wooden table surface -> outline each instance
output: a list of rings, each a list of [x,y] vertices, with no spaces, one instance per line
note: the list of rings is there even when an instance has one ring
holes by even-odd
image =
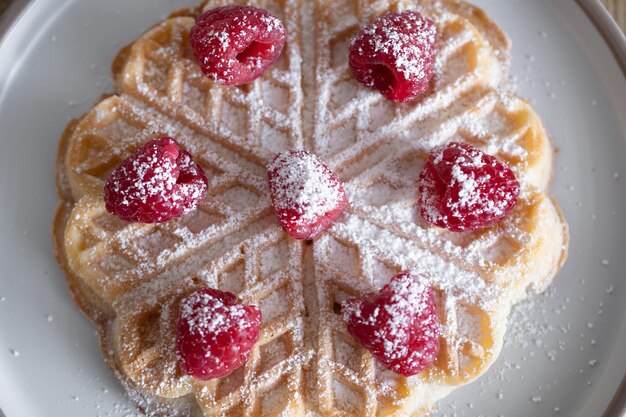
[[[625,32],[626,30],[626,0],[602,0],[620,25]],[[0,0],[0,15],[8,6],[13,0]]]
[[[626,0],[603,0],[608,9],[615,18],[619,25],[621,26],[622,30],[626,31]]]

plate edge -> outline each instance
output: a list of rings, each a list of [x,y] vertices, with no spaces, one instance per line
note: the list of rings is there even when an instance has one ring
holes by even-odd
[[[5,43],[6,38],[16,24],[21,20],[20,18],[32,4],[34,4],[36,0],[14,0],[8,8],[0,18],[0,48]]]
[[[600,0],[576,0],[576,2],[587,16],[591,22],[595,27],[611,50],[617,62],[626,77],[626,35]]]
[[[626,76],[626,35],[620,28],[617,23],[600,0],[575,0],[580,7],[600,34],[610,49],[614,56],[624,75]],[[617,389],[602,417],[622,417],[626,416],[626,374],[620,385]]]

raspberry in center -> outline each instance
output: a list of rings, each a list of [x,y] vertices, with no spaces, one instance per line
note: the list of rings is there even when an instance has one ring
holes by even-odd
[[[288,234],[297,239],[312,239],[328,228],[342,212],[345,207],[347,200],[342,183],[330,169],[315,155],[303,150],[293,150],[280,153],[268,167],[268,176],[272,200],[279,223]]]

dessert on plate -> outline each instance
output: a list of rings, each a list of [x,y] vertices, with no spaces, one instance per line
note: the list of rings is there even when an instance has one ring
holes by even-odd
[[[352,0],[257,0],[242,8],[217,0],[174,13],[120,52],[112,67],[117,89],[82,118],[69,124],[61,140],[56,170],[61,201],[53,226],[55,248],[76,304],[97,325],[104,358],[141,410],[151,416],[427,416],[440,398],[485,372],[500,352],[509,311],[531,291],[541,292],[548,286],[567,256],[568,226],[548,193],[554,153],[544,126],[530,106],[507,88],[509,40],[481,10],[462,1]]]

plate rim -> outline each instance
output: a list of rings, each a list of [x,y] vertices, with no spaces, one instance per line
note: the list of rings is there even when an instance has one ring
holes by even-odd
[[[31,5],[35,3],[38,0],[13,0],[11,4],[0,18],[0,47],[4,46],[7,36],[18,23],[23,15]]]
[[[587,16],[598,31],[611,50],[617,62],[626,77],[626,33],[622,30],[608,10],[600,0],[576,0],[576,2]]]
[[[611,14],[600,0],[576,0],[575,2],[581,9],[602,37],[614,56],[618,65],[626,78],[626,34],[621,29]],[[22,17],[37,0],[14,0],[0,18],[0,48],[3,46],[11,32],[20,23]],[[601,417],[626,417],[626,374],[623,379]],[[0,408],[0,417],[4,415]]]
[[[608,10],[600,0],[576,0],[576,2],[595,27],[613,54],[625,77],[626,77],[626,33],[619,26]],[[622,417],[626,416],[626,374],[623,379],[601,417]]]

